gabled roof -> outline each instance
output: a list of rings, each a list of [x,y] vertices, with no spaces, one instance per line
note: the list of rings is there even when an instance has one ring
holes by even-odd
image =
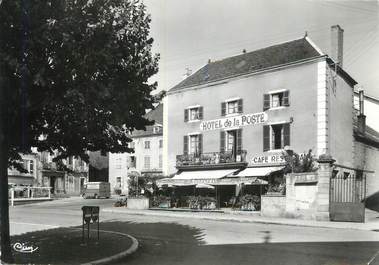
[[[172,88],[169,92],[180,90],[184,88],[200,85],[236,76],[250,73],[273,67],[304,60],[324,56],[305,38],[299,39],[272,46],[250,52],[227,58],[222,60],[209,63],[193,74]]]
[[[162,131],[158,132],[154,132],[154,126],[158,125],[162,126],[163,124],[163,104],[159,104],[156,108],[148,112],[145,116],[145,118],[151,121],[155,121],[155,124],[153,125],[146,126],[146,130],[137,130],[132,133],[131,137],[143,137],[155,135],[162,135]]]

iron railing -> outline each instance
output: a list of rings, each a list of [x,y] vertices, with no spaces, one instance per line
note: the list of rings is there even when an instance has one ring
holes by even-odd
[[[226,164],[239,163],[246,163],[246,150],[242,150],[238,152],[227,151],[225,152],[210,152],[198,154],[185,154],[176,156],[176,167],[189,166],[212,165]]]

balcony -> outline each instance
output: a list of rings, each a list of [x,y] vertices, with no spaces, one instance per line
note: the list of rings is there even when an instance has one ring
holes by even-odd
[[[246,150],[242,150],[236,153],[231,151],[229,152],[213,152],[198,154],[185,154],[176,156],[176,166],[178,169],[201,168],[223,168],[243,166],[247,166],[246,157]]]

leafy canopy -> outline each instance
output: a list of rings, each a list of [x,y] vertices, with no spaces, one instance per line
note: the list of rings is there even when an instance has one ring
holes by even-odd
[[[157,72],[159,55],[153,55],[151,51],[153,40],[149,35],[151,19],[143,2],[126,0],[3,0],[0,6],[0,35],[2,40],[0,48],[0,61],[5,62],[5,73],[9,86],[8,94],[9,137],[10,162],[18,158],[18,152],[29,152],[31,147],[37,147],[39,151],[50,151],[57,150],[60,154],[57,159],[75,155],[88,161],[87,151],[130,152],[127,143],[131,141],[128,136],[131,131],[144,128],[151,123],[143,117],[147,108],[151,110],[157,99],[150,94],[156,87],[157,83],[149,84],[148,79]]]

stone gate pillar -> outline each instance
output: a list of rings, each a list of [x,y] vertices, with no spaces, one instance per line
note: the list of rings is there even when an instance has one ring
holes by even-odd
[[[316,220],[321,221],[329,221],[330,219],[329,207],[330,197],[329,199],[330,191],[330,178],[332,174],[332,166],[335,161],[330,155],[320,155],[318,161],[319,165],[318,172],[318,182],[317,203],[317,207]]]

